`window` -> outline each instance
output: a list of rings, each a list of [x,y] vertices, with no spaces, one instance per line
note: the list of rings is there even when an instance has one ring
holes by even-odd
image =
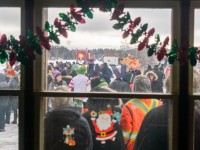
[[[188,110],[195,100],[199,99],[199,95],[197,93],[193,93],[191,84],[189,84],[189,93],[185,92],[185,93],[178,91],[184,87],[183,83],[191,81],[192,77],[191,68],[189,69],[190,77],[188,81],[187,72],[180,72],[179,74],[179,68],[182,71],[182,67],[175,63],[171,69],[171,88],[171,92],[165,94],[147,93],[143,94],[139,93],[97,93],[87,92],[83,93],[69,92],[55,92],[47,91],[46,76],[43,75],[47,69],[46,63],[51,55],[36,56],[36,60],[34,64],[34,72],[30,71],[34,74],[34,80],[27,78],[29,71],[25,66],[25,80],[21,80],[23,86],[25,83],[25,88],[22,86],[20,90],[0,90],[0,96],[18,96],[20,103],[21,101],[19,112],[21,112],[19,115],[20,122],[19,127],[19,144],[20,150],[30,148],[31,144],[33,149],[43,149],[44,141],[43,142],[44,136],[44,117],[48,107],[46,104],[49,97],[76,97],[77,95],[81,97],[90,97],[129,98],[159,98],[168,99],[170,111],[169,116],[169,149],[177,149],[181,149],[181,145],[185,146],[183,149],[187,149],[185,144],[190,146],[188,149],[192,149],[193,145],[193,132],[189,129],[193,129],[192,124],[180,124],[180,120],[183,120],[183,117],[186,118],[186,122],[191,122],[194,120],[186,117],[193,111]],[[196,21],[197,19],[192,19],[194,16],[198,18],[198,10],[200,6],[199,2],[195,1],[191,1],[191,15],[190,13],[191,21],[187,20],[187,9],[189,5],[185,4],[189,1],[153,1],[149,0],[147,1],[127,1],[125,2],[128,7],[135,10],[140,9],[142,10],[147,9],[152,9],[154,10],[161,9],[170,11],[170,22],[166,21],[168,29],[166,33],[170,33],[170,38],[183,42],[183,38],[182,33],[185,33],[183,27],[187,28],[189,23],[191,25],[189,34],[186,34],[186,39],[190,38],[191,41],[195,41],[198,38],[194,31],[198,30],[199,26]],[[48,13],[48,9],[65,7],[69,7],[69,2],[61,0],[54,1],[52,0],[49,1],[43,0],[44,1],[34,0],[35,4],[30,7],[28,0],[22,1],[6,0],[8,1],[2,1],[0,5],[2,7],[20,7],[22,11],[20,19],[22,23],[21,25],[22,33],[31,25],[36,25],[43,26],[47,15],[43,15]],[[125,51],[128,41],[123,40],[120,47]],[[72,34],[66,41],[65,44],[72,45]],[[181,99],[187,97],[189,98],[184,101],[190,104],[185,107],[182,103]],[[34,8],[34,15],[33,15],[31,11],[24,11],[30,9]],[[155,24],[160,24],[164,22],[158,20]],[[188,111],[184,112],[181,108],[186,108]],[[138,50],[133,54],[138,56]],[[75,34],[81,34],[78,30]],[[27,118],[29,112],[31,118]],[[181,127],[187,127],[183,131]],[[195,29],[193,29],[193,25],[195,22]],[[34,23],[31,22],[34,16]],[[70,56],[75,58],[75,54]],[[26,95],[30,93],[30,98]],[[186,136],[186,131],[190,133]],[[30,66],[31,70],[33,69],[33,66]],[[188,71],[187,67],[185,65],[186,71]],[[30,23],[26,23],[28,19]],[[150,24],[150,20],[146,22]],[[24,73],[22,73],[22,79],[23,78]],[[182,15],[186,18],[181,18]],[[187,100],[192,98],[192,101]],[[104,51],[98,50],[102,53]],[[183,7],[185,11],[182,11]],[[162,18],[166,19],[166,16]],[[27,17],[31,17],[30,20]],[[159,30],[158,33],[162,33]],[[29,81],[30,85],[27,84]],[[34,82],[33,90],[32,88]],[[182,20],[185,19],[185,22]],[[16,35],[20,34],[20,32]],[[192,40],[194,36],[194,40]],[[141,60],[145,62],[147,61]],[[183,112],[183,114],[179,113]]]
[[[21,67],[19,62],[17,62],[14,66],[10,66],[9,62],[5,60],[2,64],[0,64],[0,88],[1,92],[0,101],[0,113],[1,117],[0,122],[0,134],[1,138],[0,143],[0,149],[15,149],[17,150],[19,146],[19,136],[18,131],[19,117],[18,119],[19,110],[18,108],[20,97],[19,91],[20,87],[20,75]],[[8,35],[7,36],[8,39],[10,35],[12,35],[17,38],[17,37],[20,33],[20,8],[16,7],[1,7],[0,10],[0,23],[1,21],[0,30],[1,38],[3,38],[4,34]],[[9,91],[5,91],[6,88]],[[1,54],[3,53],[1,50]]]
[[[113,22],[109,21],[109,14],[100,13],[95,8],[96,14],[94,11],[94,19],[91,20],[87,19],[88,22],[85,24],[77,26],[77,31],[74,33],[69,31],[69,38],[65,39],[61,39],[61,46],[54,45],[50,51],[44,59],[49,61],[46,62],[52,63],[55,68],[56,64],[56,60],[59,66],[59,61],[64,63],[67,61],[71,62],[75,58],[76,54],[70,54],[77,49],[87,49],[91,50],[93,49],[97,49],[96,54],[96,59],[101,58],[103,54],[101,52],[108,48],[112,49],[115,53],[123,50],[121,57],[127,57],[129,52],[133,52],[137,47],[134,45],[128,45],[127,42],[130,39],[123,40],[121,37],[122,32],[117,31],[112,28]],[[171,17],[172,13],[172,8],[158,9],[130,8],[126,10],[129,11],[134,18],[140,16],[143,23],[149,23],[149,30],[151,27],[155,27],[156,33],[160,33],[161,38],[163,41],[166,36],[169,36],[171,39],[172,33],[171,25],[172,19]],[[43,106],[44,110],[42,110],[44,116],[53,106],[56,98],[56,94],[62,97],[58,98],[57,96],[57,103],[67,96],[71,97],[73,99],[77,98],[73,96],[79,95],[87,97],[89,99],[94,96],[98,98],[98,93],[87,93],[91,90],[76,94],[66,92],[61,94],[56,92],[52,93],[51,94],[47,92],[48,96],[43,98]],[[135,98],[144,98],[148,99],[152,97],[152,98],[163,99],[168,99],[167,101],[171,104],[170,97],[172,100],[172,95],[169,94],[170,90],[166,92],[170,95],[156,95],[148,94],[144,96],[139,94],[130,95],[130,94],[122,94],[121,97],[118,94],[112,93],[105,93],[104,99],[110,99],[105,96],[109,94],[113,97],[118,97],[122,98],[122,101],[126,101]],[[159,62],[157,62],[155,58],[147,58],[147,51],[138,52],[136,49],[137,53],[132,55],[142,63],[140,67],[142,75],[148,62],[153,66],[157,66]],[[66,8],[44,8],[43,12],[45,12],[43,19],[46,21],[45,17],[49,19],[47,20],[52,23],[57,16],[58,18],[58,13],[62,12],[66,12]],[[121,68],[119,64],[116,66],[110,66],[114,75],[111,79],[111,83],[115,79],[117,75],[116,70]],[[49,89],[49,84],[47,87],[47,80],[45,75],[43,75],[44,90]],[[104,26],[98,27],[99,22],[107,22]],[[45,126],[44,131],[49,130],[49,126],[45,122]],[[148,19],[155,15],[155,19],[160,21],[156,22],[152,19]],[[123,47],[119,44],[127,44],[122,50],[121,48]],[[114,52],[108,49],[107,53]],[[47,134],[45,137],[44,143],[46,142]],[[107,39],[112,39],[113,43]],[[67,54],[71,56],[69,60]],[[165,60],[161,63],[166,64]],[[47,123],[53,126],[53,123]],[[156,14],[160,14],[160,16],[156,16]],[[169,131],[171,135],[173,131]],[[45,65],[44,68],[48,68]],[[52,100],[54,102],[48,102]],[[57,139],[54,137],[54,141]],[[165,89],[160,88],[164,91]],[[43,145],[43,142],[40,143]],[[131,93],[133,92],[127,91]],[[127,50],[132,49],[129,51]],[[159,24],[162,23],[162,25]],[[55,76],[55,70],[54,73]]]

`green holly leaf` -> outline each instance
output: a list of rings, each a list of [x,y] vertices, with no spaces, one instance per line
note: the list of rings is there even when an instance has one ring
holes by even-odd
[[[88,18],[93,19],[93,15],[92,11],[88,10],[85,14],[86,14]]]
[[[11,42],[15,41],[15,39],[13,35],[10,35],[10,38]]]
[[[194,66],[197,64],[197,59],[193,57],[193,58],[190,59],[190,63],[193,67]]]
[[[169,64],[173,64],[175,61],[175,57],[171,56],[169,56],[168,59]]]
[[[56,44],[60,44],[60,41],[57,34],[55,33],[57,32],[50,32],[49,39],[53,40]]]
[[[2,63],[2,64],[6,62],[8,59],[8,55],[5,50],[3,51],[1,51],[0,54],[0,63]]]
[[[114,9],[117,5],[118,4],[116,0],[110,0],[111,4],[112,2],[112,7],[114,7]]]
[[[155,35],[156,43],[159,43],[160,41],[160,35],[158,34]]]
[[[45,26],[45,31],[46,31],[50,32],[50,28],[51,28],[49,23],[50,22],[46,21]]]
[[[153,44],[149,46],[147,53],[149,57],[153,55],[156,50],[157,46],[157,44]]]
[[[130,43],[130,44],[134,44],[137,43],[138,39],[136,36],[132,35],[132,37]]]
[[[17,56],[17,61],[21,62],[24,66],[25,65],[29,62],[28,61],[26,54],[24,52],[20,51]]]
[[[117,30],[122,29],[124,26],[124,24],[117,23],[113,25],[113,28]]]
[[[59,16],[63,19],[61,20],[68,23],[66,24],[71,24],[72,21],[71,20],[69,16],[64,13],[59,13]]]
[[[70,25],[70,30],[73,32],[77,31],[76,30],[76,26],[73,24]]]
[[[16,40],[13,35],[10,35],[10,46],[11,46],[13,50],[17,52],[18,51],[20,51],[20,48],[19,41]]]
[[[60,40],[59,40],[58,36],[54,36],[53,40],[56,44],[60,44]]]
[[[42,55],[42,51],[41,47],[38,47],[35,49],[37,54]]]
[[[189,49],[189,53],[193,55],[196,55],[198,50],[198,48],[196,47],[190,47]]]
[[[143,33],[144,32],[147,30],[148,26],[147,22],[146,24],[145,24],[140,27]]]
[[[198,56],[197,57],[198,48],[196,47],[190,47],[189,50],[189,55],[190,63],[193,67],[194,66],[197,64],[197,60]]]

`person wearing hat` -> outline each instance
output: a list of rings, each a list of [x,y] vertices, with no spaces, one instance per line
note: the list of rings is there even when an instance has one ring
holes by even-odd
[[[165,74],[158,69],[159,65],[154,65],[154,67],[152,71],[156,74],[158,78],[157,81],[159,85],[157,86],[162,87],[163,87],[163,81],[165,77]],[[163,91],[162,90],[162,92],[163,92]]]
[[[62,78],[61,74],[58,70],[54,70],[54,78],[52,82],[50,83],[49,88],[50,91],[57,91],[59,89],[63,89],[61,88],[65,87],[67,88],[67,84]],[[51,98],[49,98],[48,103],[48,108],[49,110],[52,109],[51,100]]]
[[[148,111],[155,107],[159,106],[163,103],[159,100],[155,99],[138,99],[134,98],[130,100],[123,106],[120,121],[120,125],[122,129],[124,139],[126,146],[126,150],[133,150],[136,137],[139,130],[142,122],[144,118]],[[151,83],[148,77],[144,75],[139,75],[135,77],[133,85],[134,85],[133,92],[140,93],[151,93]]]
[[[4,132],[5,130],[5,118],[6,108],[8,104],[9,100],[9,96],[0,96],[0,132]],[[9,84],[6,80],[6,75],[2,73],[0,73],[0,88],[3,89],[4,89],[4,90],[9,88]]]
[[[54,72],[54,80],[50,83],[49,88],[49,90],[53,90],[62,86],[67,86],[67,83],[64,81],[63,81],[60,71],[56,70]]]
[[[146,74],[146,76],[150,79],[151,83],[151,91],[154,93],[163,93],[163,87],[161,85],[158,81],[158,76],[152,71],[148,71]]]
[[[169,102],[171,101],[167,100],[163,105],[150,110],[144,119],[141,125],[140,130],[136,139],[134,150],[168,150],[169,148]],[[194,107],[194,150],[199,150],[200,148],[200,142],[199,144],[200,138],[200,102],[199,100],[195,100]],[[193,93],[200,92],[200,83],[199,85],[200,78],[200,74],[195,68],[193,73],[194,77],[193,84]],[[165,78],[164,86],[166,89],[166,93],[170,92],[170,84],[171,86],[170,74]]]
[[[11,123],[13,124],[17,124],[17,120],[18,114],[17,109],[18,111],[18,97],[16,96],[10,96],[9,99],[9,103],[7,107],[6,114],[6,123],[9,124],[10,124],[10,122],[11,110],[13,110],[14,114],[14,119]],[[12,89],[19,89],[20,85],[19,81],[18,74],[14,69],[11,70],[7,72],[7,77],[8,77],[10,81],[9,84],[9,88]]]
[[[77,71],[77,75],[75,77],[74,76],[70,82],[68,87],[73,91],[76,92],[86,92],[87,88],[90,84],[90,81],[88,77],[86,75],[85,77],[86,70],[85,66],[79,66],[78,70]],[[74,98],[75,105],[78,106],[82,107],[83,105],[83,103],[82,102],[86,100],[84,97],[76,97],[78,98]]]
[[[96,87],[108,87],[108,85],[104,78],[103,78],[95,77],[97,78],[92,78],[91,81],[91,89],[92,89]]]

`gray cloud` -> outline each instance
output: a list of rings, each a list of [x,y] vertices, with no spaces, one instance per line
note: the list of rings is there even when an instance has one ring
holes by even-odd
[[[20,20],[21,22],[20,15],[20,8],[7,7],[5,8],[0,8],[0,24],[6,27],[7,25],[18,26],[20,27]]]
[[[87,45],[91,45],[91,47],[104,46],[108,46],[112,43],[113,44],[112,40],[117,40],[118,38],[118,42],[123,40],[122,37],[122,32],[117,30],[115,30],[111,27],[117,22],[115,21],[110,21],[111,14],[107,13],[99,12],[99,10],[95,9],[93,15],[94,13],[94,18],[92,19],[87,18],[86,23],[87,24],[81,24],[77,26],[77,31],[74,33],[69,32],[69,38],[67,39],[63,39],[64,43],[68,40],[74,41],[71,43],[76,43],[77,48],[80,41],[80,40],[84,42],[81,43],[85,43],[83,40],[87,41]],[[169,9],[125,9],[125,11],[127,11],[131,14],[132,18],[133,19],[139,16],[142,18],[142,23],[148,23],[149,25],[149,29],[153,27],[155,27],[156,31],[157,34],[158,32],[161,36],[170,35],[171,33],[171,10]],[[0,34],[5,33],[9,34],[13,34],[17,36],[20,30],[20,9],[18,8],[2,8],[4,9],[0,9],[1,14],[0,17],[1,26],[0,27]],[[64,9],[58,8],[50,8],[48,14],[48,19],[51,24],[53,24],[54,19],[60,15],[57,15],[61,12],[67,13],[69,9],[63,8]],[[93,43],[90,43],[90,40],[85,40],[86,39],[90,39],[91,38],[95,38],[99,40],[99,42],[104,41],[104,39],[110,39],[106,42],[108,43],[104,43],[98,44],[98,42],[97,41],[95,46]],[[110,47],[119,47],[120,44],[116,43],[118,44],[110,45]],[[76,37],[81,35],[81,39]],[[78,40],[76,42],[76,39],[80,39]],[[77,36],[73,36],[74,34]],[[99,39],[102,38],[102,40]]]
[[[141,23],[148,23],[149,27],[149,29],[153,27],[155,27],[157,33],[162,34],[169,34],[171,31],[171,10],[169,9],[125,9],[126,12],[129,12],[132,18],[133,19],[137,17],[141,17]],[[93,13],[94,14],[94,18],[92,19],[87,19],[86,22],[87,20],[86,24],[81,24],[77,26],[77,30],[81,32],[87,32],[87,31],[91,32],[95,31],[100,32],[104,32],[112,30],[115,30],[111,27],[117,22],[115,21],[110,21],[110,13],[107,13],[99,12],[99,10],[95,9]],[[49,14],[52,18],[53,13],[56,14],[55,11],[55,9],[52,10],[54,11],[50,11]]]

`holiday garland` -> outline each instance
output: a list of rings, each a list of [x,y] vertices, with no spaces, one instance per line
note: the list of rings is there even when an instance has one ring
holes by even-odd
[[[36,32],[35,34],[30,30],[27,31],[26,36],[20,35],[18,41],[12,34],[9,39],[5,34],[1,35],[0,40],[0,62],[4,63],[9,60],[11,66],[15,64],[16,60],[26,65],[28,60],[32,60],[35,58],[35,54],[42,54],[42,49],[50,50],[51,48],[50,43],[55,42],[56,44],[60,44],[60,40],[59,37],[62,36],[66,38],[68,37],[68,31],[76,32],[76,25],[86,23],[86,17],[93,19],[93,8],[98,7],[100,11],[105,12],[109,12],[112,14],[110,20],[115,20],[116,22],[113,26],[114,29],[123,31],[122,37],[124,38],[131,37],[130,44],[138,44],[138,49],[139,51],[147,49],[148,56],[156,55],[158,60],[161,61],[165,57],[167,57],[170,64],[173,64],[177,59],[182,65],[189,59],[192,66],[196,65],[198,60],[200,60],[200,50],[196,47],[190,47],[189,52],[185,52],[181,51],[177,41],[175,39],[172,43],[171,49],[168,53],[166,47],[169,43],[169,37],[166,37],[164,41],[161,43],[159,34],[155,34],[155,41],[153,44],[149,44],[150,39],[154,36],[155,32],[155,28],[148,29],[148,23],[141,24],[141,18],[139,17],[132,19],[129,12],[124,11],[125,7],[124,4],[118,4],[116,0],[76,0],[77,6],[81,8],[77,9],[72,3],[70,6],[70,11],[66,13],[60,13],[59,16],[60,19],[56,18],[53,25],[46,21],[44,29],[39,28],[41,27],[36,27]]]

